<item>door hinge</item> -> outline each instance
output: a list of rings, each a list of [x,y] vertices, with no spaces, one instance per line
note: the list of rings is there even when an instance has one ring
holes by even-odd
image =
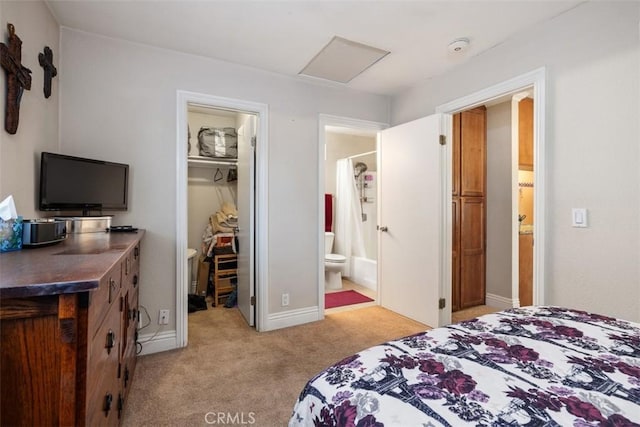
[[[446,305],[446,301],[445,298],[440,298],[439,301],[439,309],[444,309]]]
[[[255,306],[256,302],[256,300],[255,296],[251,296],[250,301],[250,305]]]
[[[251,139],[251,147],[255,148],[257,144],[257,139],[254,135]]]
[[[446,136],[441,134],[440,136],[439,134],[439,141],[440,145],[446,145]]]

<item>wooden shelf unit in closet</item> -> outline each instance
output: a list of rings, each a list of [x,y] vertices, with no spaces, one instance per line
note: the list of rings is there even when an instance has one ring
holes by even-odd
[[[237,279],[238,272],[237,265],[237,254],[224,254],[214,255],[213,262],[213,269],[211,273],[211,277],[214,289],[213,302],[214,307],[220,303],[220,299],[227,297],[234,291],[235,287],[232,283],[232,279]]]

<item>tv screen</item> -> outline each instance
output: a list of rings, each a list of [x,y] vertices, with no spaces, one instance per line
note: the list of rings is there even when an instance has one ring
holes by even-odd
[[[128,165],[119,163],[76,157],[46,152],[42,152],[41,157],[40,184],[40,193],[39,202],[40,210],[82,210],[85,216],[92,210],[127,210],[128,198]]]

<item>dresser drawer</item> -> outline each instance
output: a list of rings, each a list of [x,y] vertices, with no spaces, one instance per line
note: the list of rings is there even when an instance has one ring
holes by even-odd
[[[124,407],[124,397],[120,390],[120,385],[117,377],[108,375],[102,378],[102,380],[95,388],[95,393],[92,393],[88,403],[86,425],[91,427],[98,426],[115,426],[119,425],[123,407]]]
[[[122,363],[121,388],[123,396],[126,399],[131,388],[132,381],[136,366],[137,359],[135,347],[130,347],[127,351],[125,355]]]
[[[102,323],[105,315],[115,301],[119,303],[120,292],[122,285],[122,262],[118,262],[101,280],[98,289],[90,292],[89,299],[89,317],[88,322],[89,326],[89,330],[97,331]]]
[[[122,344],[119,303],[112,305],[98,331],[90,343],[88,355],[87,384],[87,412],[88,416],[102,410],[102,404],[105,400],[106,393],[111,393],[114,397],[114,405],[118,395],[118,388],[120,372],[119,361],[120,348]],[[114,383],[113,392],[109,387]]]
[[[129,285],[134,288],[137,289],[139,283],[140,261],[140,245],[139,243],[129,252],[125,261],[123,277],[123,287]]]
[[[136,333],[138,325],[139,314],[138,309],[138,289],[130,289],[126,291],[123,290],[122,295],[123,302],[122,321],[121,326],[122,330],[121,335],[121,353],[123,357],[133,347],[135,351],[136,341]]]

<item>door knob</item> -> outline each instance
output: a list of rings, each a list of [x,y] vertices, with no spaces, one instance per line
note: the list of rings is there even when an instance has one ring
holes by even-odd
[[[388,232],[388,227],[384,226],[378,226],[378,229],[382,232]]]

